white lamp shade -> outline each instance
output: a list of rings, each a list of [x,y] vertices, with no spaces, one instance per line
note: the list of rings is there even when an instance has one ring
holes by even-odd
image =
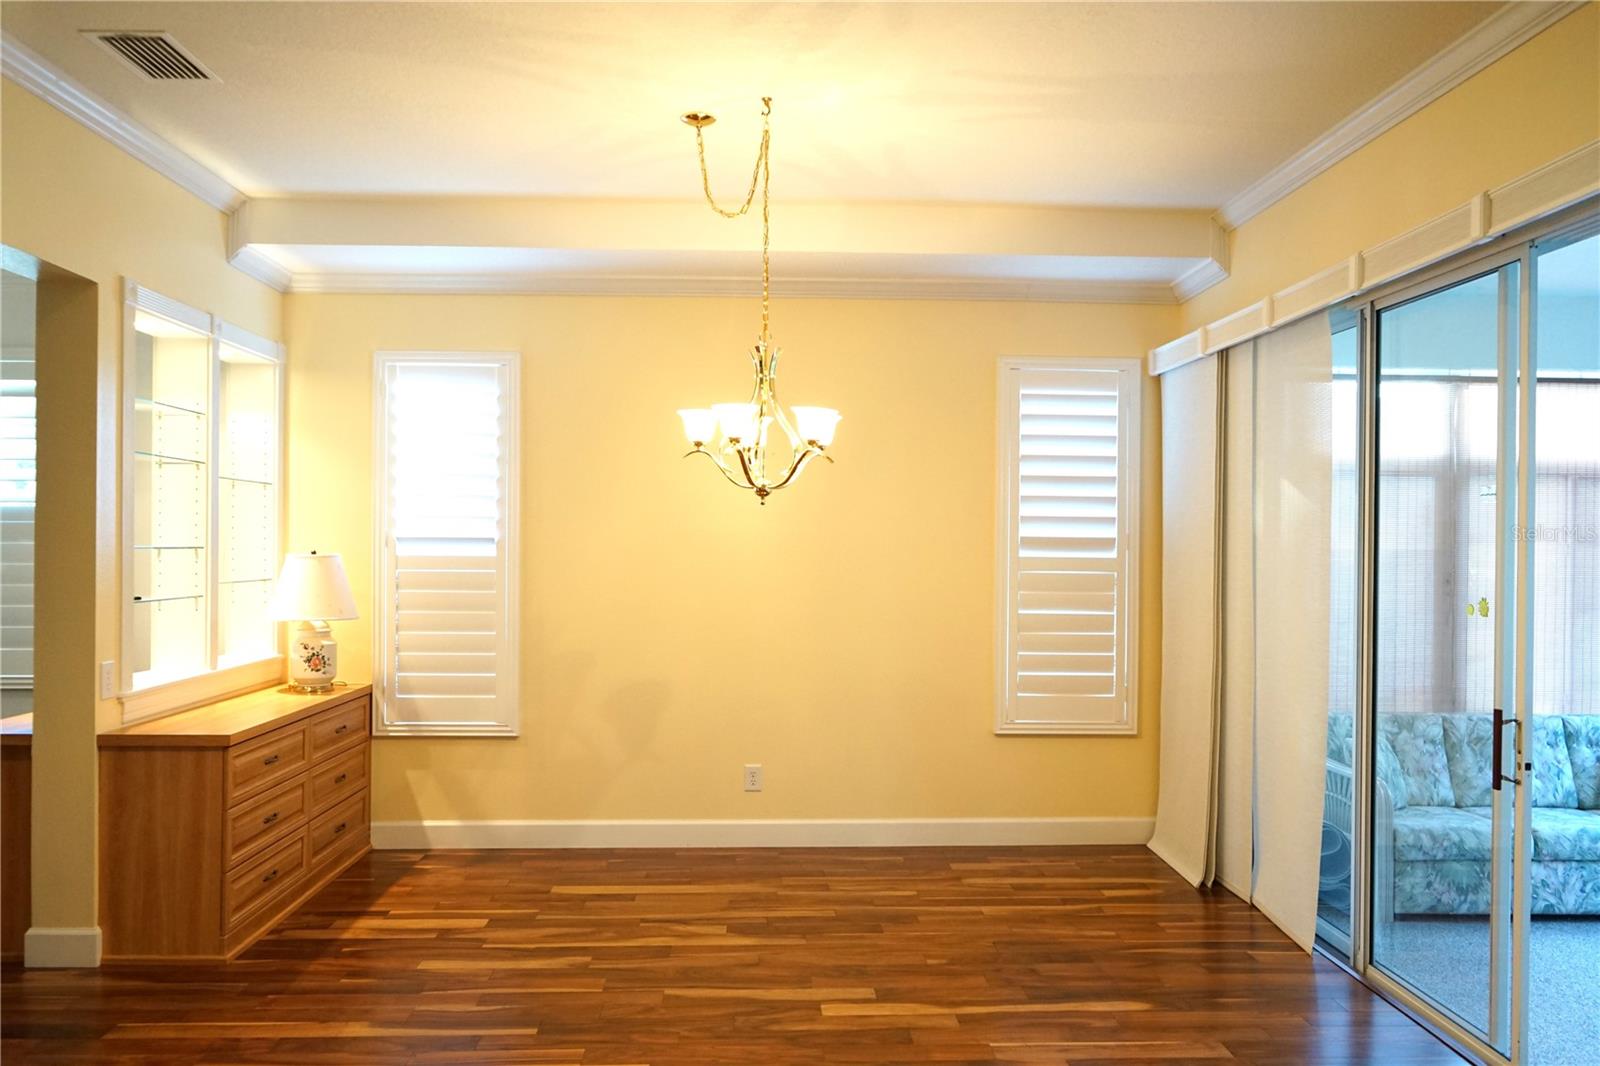
[[[726,403],[713,405],[712,409],[724,437],[730,439],[738,439],[744,443],[753,443],[757,435],[758,405],[751,403]]]
[[[276,585],[272,606],[272,617],[278,620],[350,620],[358,617],[355,601],[339,555],[309,552],[287,554]]]
[[[823,407],[797,406],[793,408],[796,418],[798,435],[805,441],[813,441],[824,447],[831,445],[841,416],[836,410]]]
[[[682,421],[686,438],[691,444],[709,442],[716,433],[717,417],[711,409],[680,409],[678,413]]]

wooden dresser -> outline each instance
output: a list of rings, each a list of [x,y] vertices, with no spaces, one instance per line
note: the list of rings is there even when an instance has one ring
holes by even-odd
[[[370,686],[361,684],[319,695],[293,694],[281,687],[266,689],[100,735],[100,921],[107,960],[183,960],[232,958],[369,850]]]
[[[32,713],[0,719],[0,961],[20,960],[23,956],[24,937],[31,920],[31,763]]]

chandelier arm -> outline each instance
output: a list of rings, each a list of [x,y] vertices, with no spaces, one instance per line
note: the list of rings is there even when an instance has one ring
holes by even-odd
[[[799,453],[792,463],[782,480],[771,486],[773,490],[783,488],[795,478],[818,452],[816,448],[808,445],[806,449]]]
[[[757,478],[752,473],[746,454],[746,449],[741,447],[735,449],[739,457],[740,463],[744,476],[750,487],[759,491],[763,486]]]
[[[686,458],[695,454],[701,454],[706,456],[720,473],[734,486],[746,490],[751,490],[756,486],[741,481],[735,477],[729,468],[710,451],[704,448],[696,448],[685,454]]]

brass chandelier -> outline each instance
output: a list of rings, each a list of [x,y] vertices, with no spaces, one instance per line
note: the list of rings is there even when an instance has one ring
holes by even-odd
[[[771,98],[764,97],[762,134],[749,190],[743,205],[730,211],[718,205],[711,192],[702,131],[716,120],[710,114],[688,113],[681,120],[695,129],[703,191],[708,205],[721,216],[732,219],[748,214],[759,186],[761,196],[762,242],[761,334],[750,355],[756,377],[749,402],[713,404],[709,407],[678,410],[691,450],[685,455],[705,454],[733,486],[752,491],[763,506],[769,494],[792,483],[816,455],[833,462],[825,449],[831,445],[840,416],[836,409],[795,405],[792,418],[775,397],[775,374],[780,350],[772,346],[770,332],[770,124]],[[774,428],[784,439],[784,444],[775,448]]]

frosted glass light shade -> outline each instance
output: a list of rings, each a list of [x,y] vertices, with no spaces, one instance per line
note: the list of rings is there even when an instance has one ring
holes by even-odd
[[[711,409],[681,409],[677,412],[681,419],[686,437],[691,444],[703,443],[712,439],[716,431],[717,417]]]
[[[713,405],[712,410],[725,438],[732,439],[736,438],[745,443],[753,442],[757,435],[758,405],[751,403],[729,403]]]
[[[842,417],[837,410],[823,407],[797,406],[793,408],[796,419],[796,429],[802,439],[809,442],[813,441],[824,447],[831,445],[835,435],[837,424]]]
[[[277,620],[350,620],[358,617],[356,604],[339,555],[309,552],[287,554],[275,588],[272,606],[272,617]]]

